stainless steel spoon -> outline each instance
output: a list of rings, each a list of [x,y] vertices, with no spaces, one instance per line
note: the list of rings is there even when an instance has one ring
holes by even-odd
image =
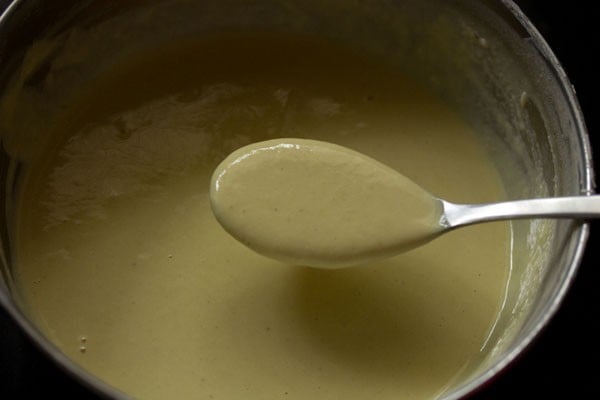
[[[330,143],[304,139],[285,138],[255,143],[237,150],[225,159],[215,171],[211,184],[211,204],[216,218],[228,232],[244,244],[259,253],[289,263],[324,268],[342,268],[392,256],[422,245],[457,227],[491,221],[530,218],[594,218],[600,216],[600,196],[581,196],[522,200],[487,204],[456,204],[437,198],[402,174],[371,158],[350,149]]]

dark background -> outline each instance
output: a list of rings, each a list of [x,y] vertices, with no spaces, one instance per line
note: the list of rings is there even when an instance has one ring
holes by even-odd
[[[533,398],[537,399],[560,398],[577,399],[600,398],[600,384],[594,380],[600,379],[599,355],[600,333],[597,322],[599,316],[598,281],[598,266],[595,261],[600,250],[600,222],[592,222],[592,232],[581,267],[573,285],[559,311],[540,336],[519,359],[492,382],[471,398],[475,400],[518,398]],[[567,1],[521,0],[516,2],[530,18],[553,49],[575,87],[585,116],[593,149],[600,149],[599,128],[600,102],[596,101],[599,80],[598,61],[593,60],[600,49],[597,27],[600,23],[600,14],[595,6],[597,1]],[[0,309],[0,399],[34,399],[43,397],[93,399],[98,398],[65,374],[34,347],[4,311]],[[5,1],[0,1],[0,10],[4,9]]]

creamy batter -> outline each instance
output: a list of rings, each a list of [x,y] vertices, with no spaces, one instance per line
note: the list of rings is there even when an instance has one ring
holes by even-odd
[[[309,38],[279,35],[230,35],[185,42],[150,53],[99,77],[56,129],[54,148],[41,165],[31,166],[22,197],[17,254],[19,281],[33,316],[52,341],[84,368],[132,396],[145,399],[394,399],[435,397],[479,356],[501,307],[509,266],[509,224],[501,223],[482,224],[452,232],[416,250],[362,268],[327,271],[288,265],[258,255],[227,234],[212,215],[208,189],[213,170],[229,153],[249,143],[281,137],[320,139],[355,149],[401,172],[437,196],[453,201],[471,203],[502,200],[503,192],[494,168],[469,126],[437,99],[427,93],[384,62]]]
[[[441,218],[442,206],[440,201],[400,173],[358,152],[326,142],[306,139],[284,138],[255,143],[237,150],[227,157],[215,170],[211,183],[210,199],[214,214],[225,229],[247,246],[263,254],[288,263],[328,268],[337,268],[361,264],[394,255],[422,244],[436,237],[442,230]]]

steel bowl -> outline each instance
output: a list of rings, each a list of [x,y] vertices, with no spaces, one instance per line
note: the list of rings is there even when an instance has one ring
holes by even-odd
[[[135,52],[189,35],[200,35],[227,29],[306,33],[337,40],[385,57],[447,101],[480,132],[490,153],[498,165],[511,165],[511,174],[505,172],[510,168],[499,168],[510,198],[592,194],[594,189],[590,148],[583,118],[573,88],[556,58],[537,30],[513,2],[507,0],[455,1],[431,0],[372,0],[367,2],[267,0],[240,1],[139,0],[124,2],[47,0],[14,0],[8,4],[0,19],[0,203],[0,303],[29,337],[53,360],[67,372],[101,395],[111,398],[128,397],[79,367],[63,354],[41,331],[30,316],[15,279],[18,266],[13,256],[14,229],[19,190],[25,158],[42,154],[47,138],[42,128],[36,137],[25,137],[14,122],[31,123],[26,116],[42,107],[47,113],[70,92],[47,93],[43,84],[45,76],[70,42],[73,32],[93,32],[76,45],[88,49],[92,48],[103,57],[69,59],[67,68],[52,71],[66,82],[76,83],[85,74],[91,74]],[[588,235],[589,225],[581,221],[562,220],[558,221],[522,221],[513,223],[513,263],[503,308],[476,367],[459,376],[440,397],[446,399],[460,398],[477,390],[515,360],[534,339],[557,311],[577,271]],[[13,99],[24,91],[37,96],[36,110]]]

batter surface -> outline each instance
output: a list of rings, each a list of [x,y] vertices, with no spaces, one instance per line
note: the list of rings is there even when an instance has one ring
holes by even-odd
[[[225,232],[212,215],[208,194],[211,173],[225,156],[245,144],[280,137],[314,138],[351,147],[397,170],[441,198],[468,203],[502,200],[503,193],[495,170],[468,125],[443,104],[384,63],[317,40],[281,35],[229,35],[181,43],[138,58],[94,81],[56,132],[55,148],[40,165],[31,166],[24,191],[18,234],[19,281],[32,313],[51,340],[78,363],[112,385],[138,398],[257,399],[392,399],[436,397],[480,353],[501,306],[509,267],[509,224],[493,223],[460,229],[409,253],[361,268],[330,271],[301,268],[272,261],[249,250]]]
[[[250,248],[260,253],[288,263],[325,268],[340,268],[377,260],[411,249],[436,237],[442,230],[442,206],[440,201],[400,173],[360,153],[344,147],[321,141],[292,138],[284,138],[254,143],[236,150],[217,167],[211,180],[210,195],[211,205],[216,218],[228,232]]]

